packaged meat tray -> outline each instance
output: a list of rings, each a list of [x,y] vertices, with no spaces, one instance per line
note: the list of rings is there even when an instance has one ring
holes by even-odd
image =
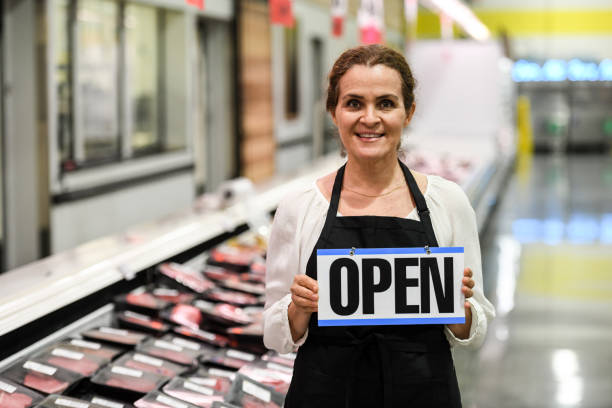
[[[114,364],[138,370],[157,374],[172,378],[185,372],[190,368],[172,362],[137,352],[131,352],[122,356],[114,362]]]
[[[146,314],[152,316],[157,316],[159,312],[167,308],[170,302],[157,297],[153,294],[142,290],[139,290],[115,297],[114,301],[116,310],[124,310],[128,309],[140,313]]]
[[[4,378],[0,378],[0,407],[7,408],[28,408],[36,405],[45,398],[40,394],[21,385]]]
[[[249,248],[226,245],[221,245],[216,248],[212,249],[207,260],[207,264],[233,270],[239,272],[248,272],[252,263],[262,258],[263,252],[258,248]]]
[[[54,395],[47,396],[39,405],[35,406],[38,408],[106,408],[105,406],[81,399],[70,397],[63,395]]]
[[[152,294],[157,298],[173,304],[180,303],[188,304],[192,302],[195,298],[195,294],[191,292],[180,291],[176,289],[161,287],[153,289]]]
[[[173,329],[174,333],[178,334],[185,337],[219,347],[225,347],[229,344],[229,339],[225,336],[215,333],[203,330],[198,329],[194,329],[187,327],[182,326],[180,327],[176,327]]]
[[[284,395],[287,394],[291,381],[293,373],[293,370],[287,367],[273,363],[261,363],[257,364],[248,364],[242,367],[238,372],[255,381],[273,388],[276,391]]]
[[[85,377],[82,374],[64,369],[64,368],[53,366],[45,362],[34,359],[28,359],[14,365],[2,373],[2,376],[15,382],[46,395],[57,393],[62,393],[73,387]]]
[[[75,351],[100,358],[107,362],[107,363],[123,352],[121,349],[105,345],[101,343],[89,341],[81,339],[71,338],[72,339],[67,339],[55,345],[56,346]]]
[[[37,360],[49,365],[63,368],[87,376],[91,375],[100,368],[109,362],[108,359],[70,349],[61,345],[55,345],[34,356]]]
[[[237,406],[226,402],[214,402],[211,408],[241,408]]]
[[[148,394],[143,397],[135,402],[134,406],[138,408],[197,408],[197,406],[192,405],[185,401],[182,401],[167,395],[161,392],[157,391]]]
[[[296,357],[296,353],[280,354],[275,351],[270,351],[261,357],[263,361],[272,362],[286,366],[293,369],[295,359]]]
[[[226,401],[233,404],[246,408],[282,408],[284,401],[284,396],[273,389],[265,385],[248,378],[243,375],[238,373],[234,382],[230,390],[226,396]]]
[[[215,304],[213,303],[200,300],[196,300],[193,304],[201,310],[205,318],[227,327],[232,326],[247,325],[253,323],[253,319],[239,307],[233,305],[222,303]]]
[[[109,327],[99,327],[99,328],[86,331],[86,332],[81,333],[81,336],[90,340],[95,340],[121,346],[128,346],[132,347],[137,345],[149,337],[145,333]]]
[[[225,279],[218,282],[221,287],[235,291],[241,292],[253,295],[258,296],[264,295],[265,291],[265,285],[262,283],[253,283],[241,281],[230,279]]]
[[[132,401],[151,391],[155,390],[169,379],[168,377],[153,373],[135,369],[116,364],[112,364],[99,371],[90,381],[99,392],[110,397],[115,399]]]
[[[231,290],[226,290],[219,288],[215,288],[208,291],[201,296],[205,299],[214,302],[226,303],[242,307],[247,306],[251,306],[261,304],[260,300],[256,296],[249,294],[235,291]]]
[[[170,326],[159,320],[146,315],[129,311],[125,311],[116,313],[116,316],[118,323],[121,328],[136,330],[142,332],[151,334],[156,336],[160,336],[170,330]]]
[[[175,324],[178,325],[187,327],[191,329],[198,329],[202,323],[203,318],[200,309],[192,305],[184,304],[177,304],[161,313],[162,318]]]
[[[80,398],[94,404],[107,408],[134,408],[133,405],[126,402],[120,401],[103,396],[91,394],[84,396]]]
[[[203,354],[200,358],[200,361],[204,364],[208,366],[214,365],[232,370],[238,370],[247,364],[252,363],[258,360],[258,356],[254,354],[234,349],[220,349],[212,352]]]
[[[228,392],[235,377],[235,371],[228,370],[212,367],[201,367],[197,372],[188,376],[185,376],[186,379],[196,384],[212,388],[224,394]]]
[[[240,281],[242,274],[235,271],[220,267],[213,266],[211,265],[207,265],[202,272],[205,277],[209,279],[217,282],[227,280],[231,280]]]
[[[170,382],[163,386],[162,391],[166,394],[180,400],[185,401],[202,408],[210,408],[215,401],[223,401],[224,397],[222,393],[212,388],[194,383],[186,379],[177,377],[171,380]]]
[[[199,272],[177,263],[165,263],[158,266],[158,271],[164,281],[183,289],[187,289],[200,294],[205,292],[211,289],[215,286],[213,282],[203,277]]]
[[[136,350],[142,353],[183,365],[189,366],[193,366],[197,364],[197,359],[202,351],[202,345],[192,341],[186,340],[180,337],[171,335],[167,335],[160,339],[151,339],[138,346]]]

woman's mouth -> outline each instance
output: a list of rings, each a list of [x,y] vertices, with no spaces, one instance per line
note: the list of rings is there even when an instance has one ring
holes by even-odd
[[[386,134],[384,133],[354,133],[359,137],[365,139],[374,139],[382,137]]]

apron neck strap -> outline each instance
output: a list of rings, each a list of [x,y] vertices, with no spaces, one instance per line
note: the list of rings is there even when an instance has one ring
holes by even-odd
[[[420,190],[414,177],[408,168],[403,162],[399,161],[400,166],[402,170],[411,193],[414,199],[419,217],[423,225],[428,242],[430,247],[437,247],[438,245],[433,228],[429,211],[424,197]]]
[[[346,162],[343,166],[338,169],[335,179],[330,200],[330,203],[327,215],[327,220],[331,220],[337,215],[339,204],[340,195],[343,182],[343,178],[345,170]]]

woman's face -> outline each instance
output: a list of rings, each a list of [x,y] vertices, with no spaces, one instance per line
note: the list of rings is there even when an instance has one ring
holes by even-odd
[[[338,102],[332,116],[338,129],[341,140],[347,152],[349,159],[358,160],[396,160],[398,147],[400,143],[403,128],[407,126],[414,111],[414,103],[406,113],[402,93],[402,86],[400,74],[395,70],[384,65],[377,65],[370,67],[363,65],[354,65],[340,78]]]

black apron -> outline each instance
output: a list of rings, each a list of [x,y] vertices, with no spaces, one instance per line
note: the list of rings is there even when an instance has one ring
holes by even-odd
[[[313,312],[309,324],[309,333],[306,341],[299,349],[295,363],[293,377],[285,403],[286,408],[346,408],[461,407],[460,395],[449,345],[443,331],[444,325],[410,325],[319,327],[317,314]],[[385,216],[337,216],[345,165],[338,170],[324,227],[307,263],[306,274],[317,280],[316,249],[361,248],[382,248],[438,246],[425,200],[408,168],[399,162],[414,200],[421,221]]]

